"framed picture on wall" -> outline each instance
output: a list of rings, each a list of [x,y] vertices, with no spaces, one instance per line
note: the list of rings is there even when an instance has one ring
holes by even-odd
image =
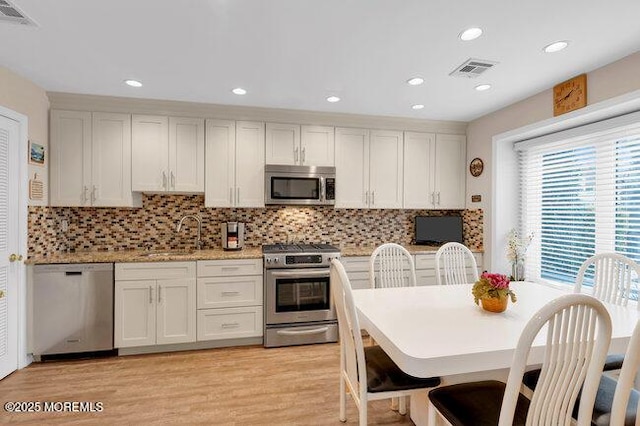
[[[29,140],[29,163],[31,164],[43,166],[45,165],[45,160],[46,152],[45,146],[31,140]]]

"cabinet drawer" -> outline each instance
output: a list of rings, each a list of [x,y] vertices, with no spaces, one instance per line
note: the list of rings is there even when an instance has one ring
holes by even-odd
[[[347,273],[358,271],[365,271],[365,272],[369,270],[369,264],[370,256],[364,257],[341,257],[340,260],[344,266]]]
[[[419,254],[415,255],[415,264],[416,270],[423,269],[435,269],[435,253],[431,254]]]
[[[259,306],[252,307],[209,309],[197,310],[197,341],[252,337],[258,337],[263,335],[263,308]]]
[[[197,277],[226,276],[259,275],[263,274],[262,259],[241,259],[237,260],[233,260],[222,260],[200,261],[197,262]]]
[[[196,268],[196,262],[148,262],[144,263],[115,263],[115,280],[145,280],[170,279],[195,278]]]
[[[197,309],[214,308],[219,308],[245,306],[261,306],[263,298],[263,287],[262,276],[257,276],[230,277],[216,277],[198,278],[197,283]]]
[[[352,289],[366,289],[371,288],[369,277],[369,272],[348,272],[347,274],[349,278]]]

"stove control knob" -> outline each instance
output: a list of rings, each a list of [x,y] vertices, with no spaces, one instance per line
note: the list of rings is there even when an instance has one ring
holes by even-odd
[[[271,259],[270,258],[266,258],[265,261],[268,265],[269,264],[271,263]]]
[[[273,259],[274,264],[275,263],[279,263],[279,259],[278,258],[274,258],[276,259]]]

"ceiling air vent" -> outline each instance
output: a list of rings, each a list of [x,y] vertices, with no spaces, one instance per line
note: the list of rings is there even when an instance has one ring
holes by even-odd
[[[36,26],[36,23],[25,14],[13,4],[6,0],[0,0],[0,23],[6,22],[11,23],[32,26]]]
[[[451,76],[458,77],[475,78],[482,74],[491,68],[499,62],[486,60],[474,59],[469,59],[450,73]]]

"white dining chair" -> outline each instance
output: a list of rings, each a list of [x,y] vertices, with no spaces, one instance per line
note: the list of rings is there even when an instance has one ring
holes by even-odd
[[[580,294],[568,294],[557,298],[548,303],[532,316],[521,334],[516,348],[506,384],[498,381],[485,381],[440,387],[429,392],[429,424],[435,425],[438,413],[454,426],[469,425],[496,425],[501,426],[524,425],[572,425],[572,412],[580,391],[581,399],[578,411],[577,425],[590,425],[591,418],[602,369],[610,342],[612,330],[611,319],[603,303],[591,296]],[[530,399],[520,392],[523,375],[531,347],[536,337],[546,325],[546,343],[540,379]]]
[[[640,426],[640,393],[634,387],[634,381],[637,376],[640,365],[640,319],[636,324],[635,328],[627,348],[626,355],[618,378],[612,403],[610,422],[610,426],[621,426],[631,424],[635,424],[635,426]],[[604,395],[611,395],[605,384],[601,383],[600,389]],[[603,376],[603,380],[614,380],[607,376]],[[634,416],[633,407],[634,403],[636,407]]]
[[[590,294],[602,301],[622,306],[627,306],[633,291],[639,291],[632,288],[633,283],[640,279],[640,265],[626,256],[616,253],[603,253],[591,257],[584,261],[578,273],[574,289],[574,293],[580,293],[584,291],[585,278],[588,272],[593,274],[593,286],[588,290]],[[624,354],[612,354],[607,357],[604,370],[608,371],[620,369],[624,358]],[[640,309],[640,303],[637,308]]]
[[[437,285],[464,284],[474,282],[479,280],[477,263],[473,254],[467,247],[462,244],[454,242],[450,242],[441,246],[436,253],[435,257]],[[468,275],[467,268],[471,269],[471,276]]]
[[[394,243],[386,243],[377,247],[370,257],[369,266],[369,279],[372,288],[402,287],[409,286],[416,286],[416,281],[415,264],[412,255],[401,245]]]
[[[367,424],[367,401],[409,396],[417,392],[425,392],[425,388],[431,388],[440,385],[440,378],[418,378],[410,376],[403,372],[379,346],[364,347],[350,282],[342,263],[335,258],[331,263],[330,274],[330,285],[338,320],[340,347],[340,421],[346,421],[346,392],[347,388],[358,408],[359,416],[359,424],[363,426]]]

